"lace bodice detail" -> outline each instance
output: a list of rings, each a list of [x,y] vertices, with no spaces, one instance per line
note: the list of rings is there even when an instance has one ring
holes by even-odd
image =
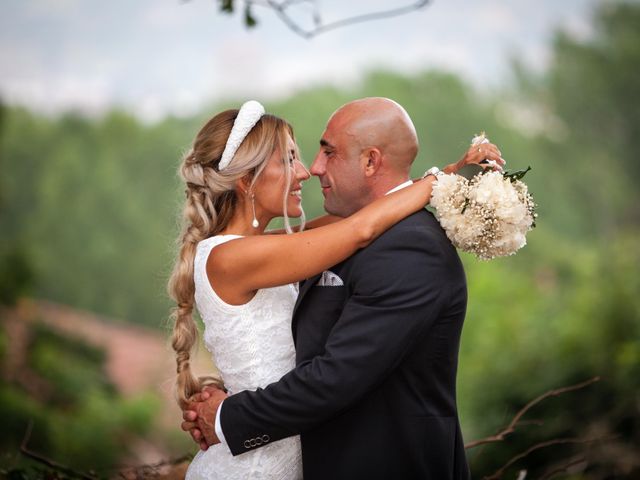
[[[297,288],[293,285],[262,289],[245,305],[235,306],[225,303],[212,288],[206,273],[206,263],[212,249],[221,244],[240,237],[236,235],[220,235],[203,240],[198,244],[194,264],[195,297],[196,305],[204,324],[204,340],[206,348],[210,351],[227,389],[232,394],[248,389],[253,390],[264,387],[278,380],[295,366],[295,353],[291,330],[292,311],[297,297]],[[190,465],[186,475],[187,480],[241,479],[298,480],[302,479],[301,451],[299,437],[289,437],[238,456],[233,456],[225,445],[214,445],[206,451],[199,451]]]
[[[292,311],[297,295],[297,289],[292,285],[287,285],[259,290],[248,303],[238,306],[229,305],[219,298],[211,286],[206,273],[206,263],[212,249],[216,246],[239,237],[234,235],[225,235],[208,238],[198,244],[194,267],[196,305],[204,323],[204,339],[206,347],[212,354],[214,362],[220,372],[226,387],[232,394],[242,390],[263,387],[277,380],[295,366],[295,353],[291,330]]]

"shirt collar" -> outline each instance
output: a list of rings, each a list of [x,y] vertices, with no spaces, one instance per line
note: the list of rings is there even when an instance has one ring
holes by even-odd
[[[408,180],[388,191],[385,195],[392,193],[407,187],[413,184],[413,182],[412,180]]]

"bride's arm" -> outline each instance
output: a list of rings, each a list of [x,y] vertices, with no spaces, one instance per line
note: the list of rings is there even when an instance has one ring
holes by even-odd
[[[501,167],[505,163],[497,146],[490,143],[482,144],[482,152],[479,152],[477,146],[473,146],[468,149],[458,162],[449,164],[442,169],[444,173],[448,174],[456,172],[466,165],[474,163],[480,163],[483,159],[494,160]],[[334,223],[342,219],[342,217],[327,214],[315,218],[306,222],[305,229],[309,230]],[[286,234],[286,229],[275,229],[264,232],[268,234]],[[299,227],[297,226],[293,227],[293,232],[299,232]]]
[[[429,176],[408,187],[378,199],[347,218],[337,220],[333,216],[320,217],[320,226],[309,230],[292,234],[261,235],[232,240],[216,248],[207,263],[207,273],[216,292],[224,299],[234,297],[246,301],[256,290],[296,282],[317,274],[347,258],[357,250],[366,246],[393,225],[410,214],[422,209],[430,200],[434,177]],[[456,171],[469,163],[478,163],[486,158],[494,160],[500,165],[504,163],[496,146],[492,144],[483,144],[481,153],[477,147],[471,147],[459,161],[446,167],[447,172]]]
[[[429,176],[408,187],[378,199],[347,218],[306,231],[291,234],[244,237],[227,242],[214,249],[207,262],[207,272],[214,289],[223,299],[248,295],[259,289],[296,282],[317,274],[347,258],[357,250],[364,247],[393,225],[410,214],[423,208],[429,201],[432,189],[433,177]]]
[[[338,221],[344,218],[328,214],[326,214],[305,222],[305,230],[309,230],[330,224]],[[283,234],[287,233],[285,229],[275,229],[273,230],[269,230],[264,233],[268,234]],[[293,226],[292,229],[295,232],[299,232],[300,230],[299,226]]]

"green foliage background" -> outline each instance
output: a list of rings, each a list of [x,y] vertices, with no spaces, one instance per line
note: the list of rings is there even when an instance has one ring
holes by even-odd
[[[108,380],[104,370],[104,352],[79,340],[66,337],[43,325],[35,323],[28,358],[28,379],[26,371],[19,374],[31,384],[31,394],[24,391],[24,384],[0,384],[0,413],[3,419],[0,441],[0,475],[7,469],[14,469],[14,475],[25,475],[31,470],[18,470],[18,467],[30,464],[18,454],[18,447],[26,434],[26,426],[31,424],[32,429],[28,444],[30,450],[80,471],[106,472],[118,464],[121,457],[129,453],[132,440],[152,434],[153,418],[159,410],[160,400],[151,394],[142,394],[123,399]],[[3,345],[8,340],[4,331],[0,330]],[[32,473],[26,478],[40,478]],[[34,381],[38,379],[39,389]]]
[[[511,168],[534,167],[526,180],[539,206],[538,228],[530,233],[527,247],[514,257],[483,263],[464,255],[471,297],[460,356],[459,401],[466,440],[494,433],[524,404],[542,392],[599,375],[604,379],[590,388],[545,402],[530,414],[545,424],[525,426],[507,442],[470,453],[474,473],[479,479],[534,442],[556,437],[618,437],[611,441],[542,450],[517,465],[540,475],[555,463],[583,451],[590,465],[579,478],[625,478],[640,469],[631,446],[640,444],[640,283],[637,272],[640,262],[640,194],[636,185],[640,172],[636,141],[640,136],[640,5],[626,2],[602,5],[594,15],[595,36],[581,42],[559,30],[553,41],[553,57],[548,71],[536,75],[514,60],[512,82],[496,90],[479,92],[473,85],[447,72],[428,71],[412,76],[377,70],[369,73],[353,89],[319,86],[267,104],[267,109],[293,123],[303,156],[310,164],[326,120],[337,106],[354,98],[371,95],[392,97],[407,108],[420,134],[421,150],[413,172],[416,176],[432,165],[444,165],[458,159],[474,133],[484,130],[499,145]],[[169,306],[164,290],[174,253],[174,241],[183,194],[175,172],[181,155],[205,120],[214,113],[240,101],[207,107],[196,118],[171,118],[146,126],[124,111],[114,111],[97,120],[71,113],[52,119],[15,107],[1,107],[0,116],[0,282],[4,304],[25,293],[163,329]],[[322,200],[316,179],[304,186],[305,207],[310,216],[322,213]],[[77,378],[59,378],[60,383],[75,389],[74,382],[93,382],[80,370]],[[45,349],[34,353],[34,359],[51,366],[54,353]],[[85,415],[105,407],[99,397],[93,398]],[[15,403],[7,390],[1,391],[3,407]]]

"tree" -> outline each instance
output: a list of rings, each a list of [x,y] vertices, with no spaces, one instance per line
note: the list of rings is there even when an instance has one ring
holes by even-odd
[[[582,40],[562,30],[558,31],[553,42],[550,68],[536,81],[531,81],[534,75],[520,72],[522,92],[529,104],[539,111],[545,111],[559,122],[546,124],[555,132],[552,139],[539,139],[546,146],[539,152],[549,160],[549,188],[574,192],[568,203],[572,207],[565,212],[564,218],[570,219],[577,203],[584,205],[591,213],[588,223],[578,230],[583,234],[613,236],[618,229],[638,226],[640,222],[640,190],[636,187],[640,174],[640,164],[637,160],[637,140],[640,135],[640,4],[633,2],[606,2],[595,11],[593,34]],[[583,159],[577,162],[567,162],[568,158]]]

